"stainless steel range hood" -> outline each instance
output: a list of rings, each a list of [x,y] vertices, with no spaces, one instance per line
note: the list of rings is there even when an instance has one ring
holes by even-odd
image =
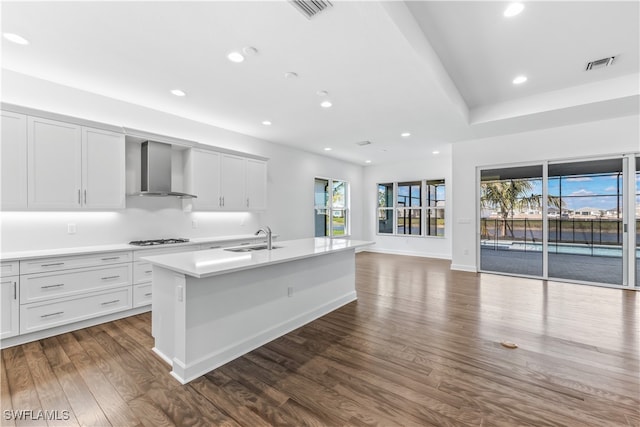
[[[171,178],[172,170],[171,165],[172,153],[172,149],[170,144],[151,141],[146,141],[141,144],[141,192],[136,194],[137,196],[160,197],[195,198],[198,196],[179,192],[175,192],[171,190]]]

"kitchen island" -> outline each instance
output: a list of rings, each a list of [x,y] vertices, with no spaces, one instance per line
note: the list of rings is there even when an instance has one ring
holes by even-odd
[[[255,250],[250,246],[153,256],[144,259],[153,264],[152,333],[155,339],[154,351],[172,366],[172,375],[184,384],[260,346],[357,299],[355,284],[355,250],[372,244],[372,242],[323,238],[306,239],[278,242],[272,250]]]

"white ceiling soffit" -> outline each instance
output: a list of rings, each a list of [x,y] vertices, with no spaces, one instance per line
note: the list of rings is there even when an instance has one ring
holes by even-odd
[[[638,113],[638,2],[526,2],[524,13],[508,21],[502,16],[504,2],[426,2],[331,1],[332,5],[308,20],[286,0],[277,1],[145,2],[2,2],[2,31],[20,34],[30,41],[29,47],[2,41],[3,88],[2,101],[13,103],[24,98],[25,85],[5,84],[21,81],[18,76],[43,79],[301,149],[362,164],[366,159],[375,164],[429,154],[450,142]],[[228,52],[253,46],[258,51],[238,65],[227,60]],[[586,62],[615,55],[612,66],[585,72]],[[526,73],[530,79],[517,88],[510,83],[516,73]],[[177,98],[168,91],[181,88],[188,96]],[[334,105],[326,110],[318,105],[326,98]],[[285,72],[295,72],[298,78],[284,78]],[[356,142],[368,140],[373,143],[362,147]]]
[[[485,134],[489,128],[499,133],[502,120],[521,123],[527,131],[526,117],[532,117],[531,127],[544,126],[546,117],[549,126],[582,121],[586,105],[593,114],[600,110],[603,118],[634,114],[638,114],[638,97],[640,93],[640,3],[636,1],[529,1],[520,15],[510,18],[502,16],[508,2],[460,1],[407,1],[408,7],[452,78],[469,108],[469,125],[475,126],[494,122],[494,126],[479,126],[474,134]],[[586,65],[589,61],[610,56],[616,56],[611,66],[587,72]],[[527,83],[515,87],[511,81],[519,74],[528,75]],[[504,131],[513,131],[513,126],[506,124]]]

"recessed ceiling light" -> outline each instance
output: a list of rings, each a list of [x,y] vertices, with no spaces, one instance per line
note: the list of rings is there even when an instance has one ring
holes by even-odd
[[[270,126],[272,123],[271,121],[265,120],[266,121],[262,121],[262,124],[266,126]]]
[[[369,164],[373,161],[370,160],[365,160],[365,163]]]
[[[527,81],[527,77],[523,75],[522,75],[515,77],[512,82],[514,83],[512,84],[518,85],[523,83]]]
[[[180,97],[182,97],[186,96],[186,93],[183,91],[179,89],[174,89],[170,91],[173,95]]]
[[[317,90],[317,95],[320,96],[327,96],[328,94],[329,93],[325,90],[319,90],[318,92]]]
[[[432,151],[432,154],[436,155],[440,153],[441,152],[437,150],[433,150],[435,151]]]
[[[330,151],[333,149],[329,147],[325,147],[324,150],[325,151]]]
[[[505,9],[504,13],[504,17],[512,17],[517,15],[522,12],[524,8],[524,4],[520,3],[512,3]]]
[[[255,47],[249,46],[245,47],[242,50],[245,55],[255,55],[259,52],[258,51]]]
[[[320,105],[321,107],[326,108],[330,108],[332,105],[333,104],[329,101],[323,101]]]
[[[244,57],[241,53],[237,52],[232,52],[227,55],[227,58],[231,61],[235,63],[239,63],[244,61]]]
[[[298,77],[298,74],[295,72],[286,72],[284,75],[285,78],[290,79],[294,79]]]
[[[24,45],[28,45],[29,41],[21,36],[13,33],[3,33],[3,37],[7,40],[17,44]]]
[[[408,132],[405,132],[401,134],[401,136],[406,138],[407,137],[411,136],[412,135]]]

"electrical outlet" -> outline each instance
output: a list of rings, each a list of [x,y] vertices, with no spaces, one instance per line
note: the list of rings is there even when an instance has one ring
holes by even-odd
[[[76,232],[76,224],[72,223],[68,223],[70,224],[67,224],[67,233],[70,234],[75,234]]]

